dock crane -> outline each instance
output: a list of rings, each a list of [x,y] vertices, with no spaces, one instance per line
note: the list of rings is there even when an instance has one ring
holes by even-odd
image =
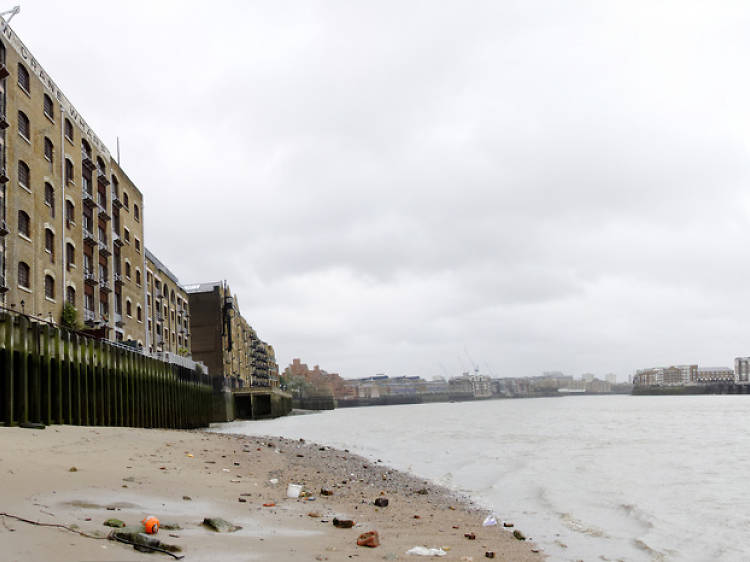
[[[8,24],[12,20],[14,16],[20,12],[20,7],[18,4],[11,9],[0,12],[0,17],[4,19]]]

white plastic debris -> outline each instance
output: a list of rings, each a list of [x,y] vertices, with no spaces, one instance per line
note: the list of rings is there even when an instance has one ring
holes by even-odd
[[[497,518],[496,518],[495,514],[490,514],[484,519],[483,524],[484,527],[495,526],[498,524]]]
[[[298,498],[302,492],[303,486],[298,484],[289,483],[287,489],[287,498]]]
[[[432,556],[439,557],[446,556],[448,553],[441,548],[429,548],[422,546],[415,546],[407,551],[406,554],[411,554],[423,556]]]
[[[269,480],[270,485],[271,484],[274,485],[278,484],[279,481],[278,478],[273,478]]]

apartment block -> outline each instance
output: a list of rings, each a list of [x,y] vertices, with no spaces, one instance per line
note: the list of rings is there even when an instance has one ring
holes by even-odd
[[[189,299],[193,358],[206,364],[211,375],[224,378],[231,387],[236,389],[248,387],[279,387],[278,365],[275,358],[273,347],[262,341],[252,327],[240,313],[238,300],[225,282],[214,282],[185,286]]]
[[[169,353],[181,356],[189,356],[191,351],[188,295],[176,276],[150,251],[146,249],[146,304],[148,319],[147,327],[148,335],[148,348],[150,352]]]
[[[102,337],[142,345],[145,341],[143,273],[143,197],[87,123],[5,21],[0,21],[0,225],[1,302],[3,306],[38,317],[58,321],[65,301],[77,308],[79,321]]]

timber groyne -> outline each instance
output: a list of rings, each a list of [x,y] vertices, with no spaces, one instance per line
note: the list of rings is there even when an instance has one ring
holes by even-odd
[[[0,425],[55,424],[124,426],[129,427],[192,428],[207,426],[212,420],[213,389],[209,377],[181,366],[169,364],[123,346],[100,340],[22,315],[5,312],[0,314]]]

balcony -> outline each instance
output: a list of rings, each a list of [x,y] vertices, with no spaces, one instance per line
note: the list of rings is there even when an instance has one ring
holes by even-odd
[[[115,286],[119,285],[122,286],[124,280],[122,274],[120,273],[115,273],[114,276],[114,280]]]
[[[86,284],[93,285],[97,285],[98,281],[94,272],[90,271],[85,271],[84,274],[84,281]]]
[[[0,219],[0,236],[5,236],[9,233],[9,229],[7,223],[4,219]]]
[[[93,171],[96,167],[96,165],[91,158],[90,154],[89,154],[84,151],[82,153],[82,164],[83,168],[89,171]]]
[[[97,173],[97,179],[99,183],[100,184],[104,186],[110,185],[110,181],[107,177],[106,173],[100,169]]]
[[[98,243],[98,248],[100,255],[105,256],[110,256],[111,252],[106,243],[106,241],[101,241],[101,239]]]
[[[3,79],[7,78],[10,74],[10,73],[5,63],[0,63],[0,80]]]
[[[107,210],[106,205],[102,206],[100,203],[98,206],[98,217],[103,220],[107,221],[111,220],[111,216]]]
[[[122,208],[123,204],[121,200],[119,199],[118,194],[117,194],[113,192],[111,195],[112,203],[113,208]]]
[[[4,114],[0,114],[0,130],[3,130],[9,127],[10,124],[7,118]]]
[[[93,233],[84,226],[83,230],[83,234],[84,242],[90,245],[95,246],[97,243],[96,239]]]
[[[92,193],[88,192],[87,190],[83,190],[82,193],[82,198],[84,205],[85,205],[91,208],[95,208],[98,206],[97,205]]]
[[[5,168],[4,167],[0,169],[0,183],[6,183],[9,181],[9,177]]]
[[[123,242],[121,238],[117,232],[113,232],[112,234],[113,244],[116,246],[121,247],[123,246]]]
[[[92,310],[85,309],[84,312],[84,321],[85,323],[90,325],[95,323],[96,321],[96,315],[94,311]]]
[[[103,292],[109,293],[112,289],[110,285],[109,281],[104,278],[103,277],[100,283],[99,282],[100,291]]]

